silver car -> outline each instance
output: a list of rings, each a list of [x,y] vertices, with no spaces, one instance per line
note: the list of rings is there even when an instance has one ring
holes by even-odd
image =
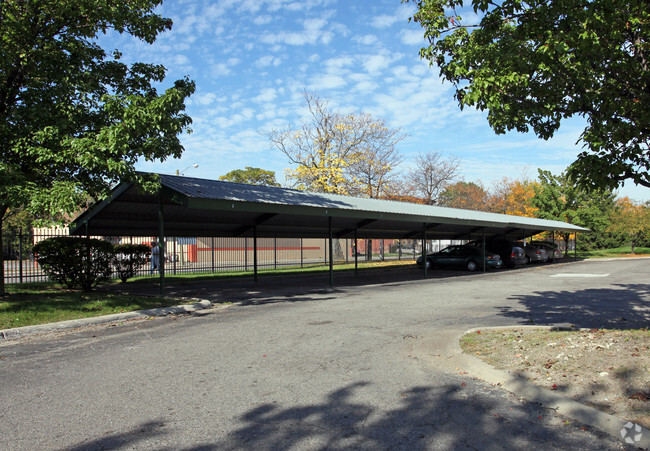
[[[545,248],[544,247],[529,243],[516,242],[515,246],[523,247],[525,253],[526,263],[545,263],[548,261],[549,257]]]

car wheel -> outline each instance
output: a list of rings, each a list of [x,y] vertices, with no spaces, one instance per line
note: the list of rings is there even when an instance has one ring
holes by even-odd
[[[470,260],[471,261],[468,261],[466,266],[468,271],[474,271],[478,268],[478,264],[474,261]]]
[[[429,270],[433,269],[433,264],[431,260],[427,259],[426,262],[426,269]]]
[[[526,256],[525,262],[526,264],[530,264],[531,262],[531,260],[529,256]]]

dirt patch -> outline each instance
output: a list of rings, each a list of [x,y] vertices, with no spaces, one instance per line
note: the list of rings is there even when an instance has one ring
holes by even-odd
[[[496,368],[510,372],[546,389],[556,391],[564,396],[618,417],[650,428],[650,330],[604,330],[554,331],[535,329],[512,329],[508,330],[484,330],[465,335],[460,341],[464,351],[479,357]]]

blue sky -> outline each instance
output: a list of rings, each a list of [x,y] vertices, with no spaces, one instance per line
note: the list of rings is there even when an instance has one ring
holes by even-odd
[[[181,137],[185,150],[182,159],[156,163],[142,162],[136,167],[140,170],[171,174],[197,163],[199,167],[185,170],[186,175],[213,179],[232,170],[252,166],[274,171],[279,182],[284,182],[284,169],[290,167],[286,156],[269,146],[268,139],[259,132],[297,123],[300,116],[305,114],[304,90],[329,100],[329,108],[349,112],[365,112],[382,119],[408,136],[398,147],[406,159],[397,169],[407,171],[418,153],[437,151],[461,159],[461,176],[466,181],[481,182],[487,187],[500,178],[537,178],[537,167],[559,174],[573,161],[581,149],[577,141],[583,127],[580,118],[566,122],[551,141],[538,140],[533,134],[510,133],[497,136],[488,126],[485,113],[469,109],[461,111],[453,97],[453,88],[438,77],[438,70],[419,58],[419,50],[424,44],[422,28],[408,21],[414,6],[395,0],[167,0],[159,10],[162,15],[174,19],[173,29],[160,35],[155,44],[151,46],[124,36],[113,36],[101,42],[107,49],[116,48],[122,51],[126,62],[137,61],[161,63],[168,69],[167,85],[186,75],[197,82],[197,90],[187,103],[187,111],[193,120],[193,134]],[[639,201],[650,200],[650,190],[629,183],[618,192]]]

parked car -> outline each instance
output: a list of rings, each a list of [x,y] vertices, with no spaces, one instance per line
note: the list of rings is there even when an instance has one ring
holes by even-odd
[[[549,259],[555,259],[555,260],[563,258],[563,254],[556,243],[539,241],[534,241],[530,243],[542,247],[546,250]]]
[[[426,255],[426,261],[427,269],[439,267],[449,267],[464,268],[470,271],[474,271],[484,267],[484,263],[487,262],[487,268],[497,269],[502,267],[502,261],[498,254],[486,252],[484,261],[482,249],[476,246],[470,245],[452,245],[438,252]],[[417,260],[418,265],[422,267],[423,261],[422,255]]]
[[[512,241],[504,238],[493,238],[488,239],[486,242],[486,248],[488,252],[498,254],[502,261],[503,266],[511,268],[517,265],[525,265],[526,263],[525,253],[523,247],[515,246]],[[479,247],[481,247],[481,241],[473,241],[469,243]]]
[[[549,257],[546,251],[543,247],[530,243],[515,242],[514,245],[519,247],[523,247],[525,253],[526,263],[546,263]]]

